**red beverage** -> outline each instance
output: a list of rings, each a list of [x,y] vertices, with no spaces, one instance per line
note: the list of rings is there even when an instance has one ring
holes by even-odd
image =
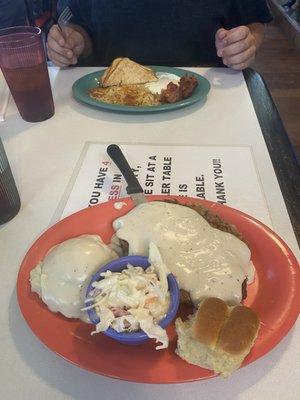
[[[22,118],[26,121],[33,122],[43,121],[54,115],[54,108],[53,99],[51,93],[50,83],[46,64],[44,62],[31,67],[9,68],[1,68],[7,82]]]
[[[54,115],[54,107],[45,54],[40,28],[26,26],[24,27],[15,27],[0,30],[0,66],[22,118],[27,121],[32,122],[44,121]]]

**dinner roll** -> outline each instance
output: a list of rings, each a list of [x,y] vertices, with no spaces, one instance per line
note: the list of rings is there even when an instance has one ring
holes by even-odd
[[[247,307],[240,305],[233,307],[228,307],[224,301],[217,298],[208,298],[201,302],[196,313],[192,315],[184,323],[179,317],[176,321],[176,330],[178,335],[178,339],[176,352],[180,357],[188,362],[214,371],[224,377],[228,376],[239,367],[253,345],[258,333],[260,321],[257,315],[254,311]]]

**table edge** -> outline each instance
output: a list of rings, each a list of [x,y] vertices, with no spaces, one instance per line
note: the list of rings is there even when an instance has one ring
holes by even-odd
[[[278,111],[267,86],[263,78],[258,72],[251,68],[246,68],[243,73],[253,105],[272,162],[285,203],[294,231],[298,244],[300,245],[300,166],[299,160],[291,143],[284,126]]]

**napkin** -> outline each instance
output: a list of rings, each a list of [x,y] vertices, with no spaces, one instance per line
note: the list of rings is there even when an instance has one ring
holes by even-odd
[[[9,89],[3,75],[1,71],[0,72],[0,122],[5,120],[5,115],[9,99],[10,93]]]

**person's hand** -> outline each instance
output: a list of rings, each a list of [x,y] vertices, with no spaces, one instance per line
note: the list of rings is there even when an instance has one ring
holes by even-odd
[[[49,31],[46,44],[48,57],[54,64],[60,67],[65,67],[76,64],[79,56],[83,53],[85,43],[82,34],[77,31],[71,27],[63,27],[63,35],[58,25],[53,25]]]
[[[215,41],[218,56],[221,57],[224,64],[229,67],[236,70],[242,70],[246,68],[254,61],[257,49],[255,36],[251,33],[250,29],[246,26],[240,26],[230,30],[226,30],[222,28],[216,32]]]

